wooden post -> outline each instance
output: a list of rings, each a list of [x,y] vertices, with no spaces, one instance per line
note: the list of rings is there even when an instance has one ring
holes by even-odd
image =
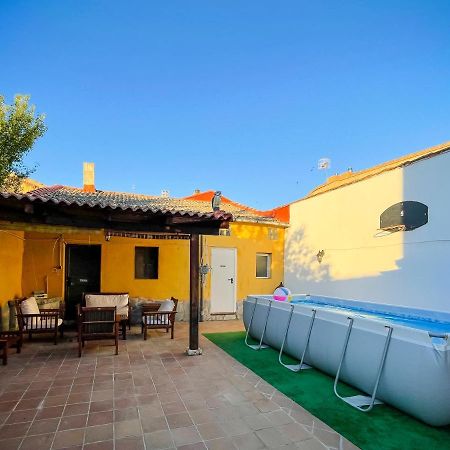
[[[190,237],[190,318],[189,341],[188,355],[196,355],[201,354],[201,349],[199,349],[199,332],[198,328],[199,318],[199,268],[200,264],[199,245],[199,234],[191,234]]]

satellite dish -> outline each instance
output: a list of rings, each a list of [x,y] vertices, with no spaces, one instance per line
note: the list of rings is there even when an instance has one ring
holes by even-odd
[[[331,160],[328,158],[320,158],[318,162],[318,170],[328,170],[331,166]]]

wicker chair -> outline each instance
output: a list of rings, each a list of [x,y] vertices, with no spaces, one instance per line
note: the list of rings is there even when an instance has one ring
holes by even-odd
[[[36,301],[33,297],[15,300],[15,306],[19,332],[21,333],[20,346],[22,342],[23,333],[28,333],[29,338],[31,341],[33,333],[34,334],[50,333],[54,335],[54,344],[57,344],[59,330],[61,338],[63,335],[63,328],[64,306],[62,302],[59,309],[42,309],[38,308]]]
[[[78,356],[81,357],[82,351],[86,340],[110,339],[114,339],[116,349],[115,354],[118,355],[118,321],[116,317],[116,307],[81,307],[77,304],[78,338]]]
[[[144,340],[147,340],[147,329],[165,329],[167,334],[170,328],[171,330],[171,339],[174,339],[174,330],[175,318],[178,300],[172,297],[171,297],[170,301],[160,302],[149,303],[142,305],[142,312],[141,331],[144,336]]]

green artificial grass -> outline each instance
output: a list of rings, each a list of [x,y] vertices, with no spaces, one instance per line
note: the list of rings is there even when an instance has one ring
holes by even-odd
[[[278,352],[270,348],[255,352],[244,344],[245,332],[230,332],[228,333],[207,333],[203,335],[270,384],[310,412],[363,450],[439,450],[450,449],[450,426],[439,428],[429,426],[405,414],[394,408],[384,405],[375,406],[373,410],[367,413],[358,411],[337,398],[334,394],[333,387],[334,379],[316,369],[311,369],[298,373],[294,373],[281,366],[278,361]],[[361,393],[341,382],[338,389],[341,395],[353,395]]]

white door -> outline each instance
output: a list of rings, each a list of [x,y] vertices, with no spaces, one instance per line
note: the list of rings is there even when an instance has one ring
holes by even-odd
[[[234,313],[236,310],[236,249],[232,248],[211,248],[211,313]]]

